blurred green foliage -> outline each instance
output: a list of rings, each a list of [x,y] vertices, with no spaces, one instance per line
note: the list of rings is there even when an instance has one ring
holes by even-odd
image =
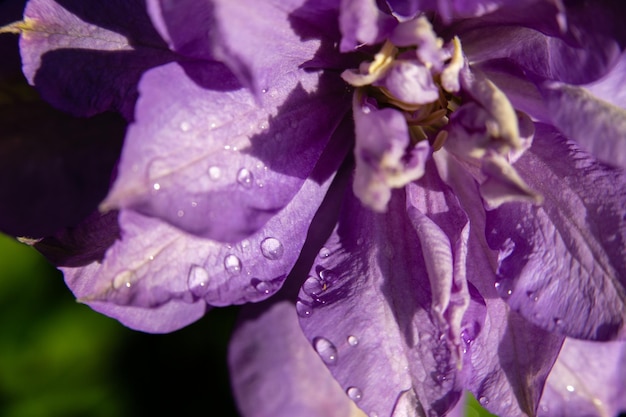
[[[61,273],[46,262],[35,250],[0,233],[0,416],[5,417],[127,417],[135,417],[161,415],[237,417],[231,395],[226,364],[226,345],[235,320],[236,308],[216,309],[203,319],[187,328],[168,335],[151,335],[133,331],[77,302],[64,284]],[[473,398],[468,398],[467,417],[489,416]]]

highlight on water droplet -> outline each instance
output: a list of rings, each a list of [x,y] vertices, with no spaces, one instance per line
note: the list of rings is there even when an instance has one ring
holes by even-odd
[[[359,341],[357,337],[353,335],[349,335],[351,336],[348,336],[347,341],[350,346],[354,346],[353,347],[358,345]]]
[[[208,284],[210,277],[208,271],[203,267],[199,265],[192,265],[189,271],[188,275],[187,284],[189,289],[193,295],[200,298],[204,296],[208,291]]]
[[[224,261],[224,266],[227,272],[231,273],[232,274],[238,274],[241,272],[242,264],[240,259],[236,256],[232,254],[225,256],[223,263]]]
[[[322,247],[319,252],[319,257],[322,258],[327,258],[329,257],[331,253],[329,249],[325,247]]]
[[[479,403],[483,406],[485,406],[489,404],[489,400],[488,398],[484,396],[480,396],[478,400]]]
[[[349,398],[353,400],[354,402],[358,402],[362,397],[362,392],[359,388],[355,387],[349,387],[346,391],[347,394]]]
[[[242,168],[238,171],[236,181],[242,186],[246,188],[251,188],[253,185],[253,179],[254,179],[253,175],[249,170],[245,168]]]
[[[221,169],[217,166],[211,166],[208,171],[209,175],[210,178],[215,181],[216,180],[218,180],[221,176]]]
[[[313,345],[315,350],[324,362],[329,365],[334,365],[337,361],[337,350],[334,344],[327,339],[322,337],[316,337],[313,341]]]
[[[118,290],[122,288],[129,288],[132,286],[132,282],[134,277],[134,273],[128,269],[117,274],[113,279],[112,284],[114,289]]]
[[[261,243],[260,248],[261,246],[261,251],[264,257],[270,260],[277,260],[281,258],[284,254],[284,248],[281,242],[277,238],[269,237],[264,239]]]
[[[186,132],[190,130],[191,126],[189,122],[185,121],[184,121],[180,123],[180,130],[184,132]]]

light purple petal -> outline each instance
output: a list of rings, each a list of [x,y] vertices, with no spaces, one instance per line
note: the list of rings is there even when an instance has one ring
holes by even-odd
[[[119,0],[100,4],[88,4],[80,0],[68,0],[61,3],[51,0],[30,0],[25,11],[25,24],[20,41],[24,72],[29,82],[37,87],[44,98],[56,107],[79,116],[88,116],[109,110],[120,111],[128,120],[132,119],[134,104],[137,98],[137,84],[142,73],[149,68],[172,60],[175,56],[169,52],[149,21],[142,1]]]
[[[280,288],[299,256],[313,218],[325,197],[333,175],[321,185],[309,178],[287,206],[255,234],[236,244],[223,244],[212,240],[192,236],[155,218],[147,217],[132,211],[122,210],[119,219],[122,236],[107,252],[101,263],[91,265],[87,268],[65,268],[67,283],[78,298],[106,313],[109,305],[116,318],[124,321],[123,310],[119,312],[118,305],[129,305],[141,307],[157,307],[167,304],[194,303],[198,300],[216,306],[258,301],[269,297]],[[313,178],[323,177],[331,167],[323,157],[322,162],[313,173]],[[328,151],[334,155],[346,154],[348,142],[336,141],[341,146]],[[344,129],[338,131],[342,137],[352,125],[347,123]],[[166,317],[160,316],[154,319],[167,321]]]
[[[553,125],[563,132],[567,137],[576,141],[581,147],[602,161],[619,167],[626,168],[626,109],[619,107],[597,98],[583,88],[556,82],[541,85],[540,90],[544,96]]]
[[[129,129],[121,159],[118,178],[104,204],[108,208],[131,208],[148,215],[159,217],[192,234],[230,242],[240,241],[256,231],[287,205],[313,171],[337,126],[349,109],[349,93],[342,88],[338,77],[330,80],[315,73],[298,72],[298,78],[286,77],[269,86],[264,96],[265,105],[260,106],[249,91],[239,87],[233,76],[220,64],[205,63],[201,65],[185,65],[171,64],[152,70],[141,81],[141,97],[138,103],[135,123]],[[323,183],[345,155],[340,153],[327,153],[327,171],[317,181]]]
[[[363,101],[357,92],[353,101],[353,112],[355,121],[356,139],[355,151],[356,169],[353,187],[355,195],[361,200],[363,204],[379,212],[384,211],[391,196],[391,189],[401,187],[423,175],[425,162],[430,152],[430,148],[427,142],[423,141],[407,152],[410,142],[407,124],[403,114],[399,111],[391,108],[378,109],[375,105]]]
[[[231,340],[229,350],[229,363],[231,371],[231,382],[240,412],[247,417],[365,417],[334,379],[302,333],[294,305],[287,301],[279,301],[273,304],[264,304],[246,307]]]
[[[611,70],[603,78],[583,86],[588,91],[597,98],[608,102],[623,109],[626,109],[626,89],[623,88],[626,82],[626,53],[622,53],[619,60]]]
[[[500,294],[514,310],[519,311],[525,318],[547,330],[574,337],[601,340],[623,338],[626,333],[626,247],[626,178],[623,171],[600,164],[550,127],[537,124],[537,133],[532,147],[514,166],[532,188],[544,195],[544,204],[538,207],[523,203],[510,203],[488,213],[486,235],[491,247],[499,250],[498,289]]]
[[[425,104],[435,102],[439,97],[439,90],[433,80],[429,69],[424,66],[417,63],[404,60],[397,60],[391,66],[383,78],[374,83],[374,85],[386,88],[394,98],[405,103],[414,104]]]
[[[552,370],[548,379],[546,388],[542,396],[538,416],[543,417],[594,416],[616,416],[621,412],[626,412],[626,344],[622,342],[607,342],[603,343],[582,341],[568,338],[563,345],[559,357]]]
[[[485,213],[476,182],[454,158],[438,151],[434,156],[439,170],[445,180],[453,189],[470,221],[471,227],[467,251],[467,278],[470,282],[469,291],[472,300],[466,313],[461,333],[464,349],[462,374],[465,382],[465,388],[471,390],[482,406],[499,416],[533,415],[537,408],[545,380],[558,354],[563,337],[538,328],[510,310],[506,302],[498,297],[494,284],[496,278],[493,265],[497,262],[496,253],[488,249],[484,236],[485,222]]]
[[[360,397],[356,404],[368,414],[409,416],[424,415],[441,415],[453,407],[461,393],[461,382],[457,378],[457,364],[446,326],[440,326],[431,314],[433,302],[428,274],[418,236],[407,215],[403,192],[395,191],[389,203],[388,214],[376,214],[365,208],[350,194],[346,194],[338,226],[321,250],[300,292],[300,298],[296,306],[304,332],[345,391],[359,392]],[[436,217],[441,216],[446,219],[455,213],[429,213]]]

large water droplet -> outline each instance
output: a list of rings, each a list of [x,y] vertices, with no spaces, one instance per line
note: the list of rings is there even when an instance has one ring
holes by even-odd
[[[311,316],[312,312],[312,310],[310,306],[303,302],[299,300],[298,300],[295,305],[297,313],[300,317],[307,318]]]
[[[232,274],[238,274],[241,272],[242,264],[240,260],[237,256],[230,254],[231,255],[227,255],[224,259],[224,266],[227,271],[228,272]]]
[[[349,398],[353,400],[354,402],[358,402],[362,397],[362,392],[359,388],[355,387],[349,387],[346,391],[347,394]]]
[[[270,260],[277,260],[283,257],[284,252],[284,248],[281,242],[277,238],[269,237],[264,239],[261,243],[261,251],[264,257]]]
[[[319,295],[325,290],[321,282],[316,278],[310,275],[305,281],[302,286],[303,292],[315,300],[318,300]]]
[[[351,336],[348,336],[347,341],[350,346],[354,346],[353,347],[358,345],[359,341],[357,337],[353,335],[349,335]]]
[[[202,297],[207,294],[208,288],[208,283],[210,278],[208,271],[204,267],[197,265],[193,265],[190,269],[188,274],[188,278],[187,282],[189,290],[197,297]]]
[[[214,181],[219,179],[221,175],[221,169],[217,166],[211,166],[208,171],[209,173],[209,177]]]
[[[324,362],[329,365],[335,364],[337,361],[337,350],[335,346],[328,339],[321,337],[316,337],[313,341],[314,348]]]
[[[251,188],[253,185],[253,175],[249,170],[245,168],[242,168],[238,171],[237,176],[237,182],[241,185],[246,188]]]

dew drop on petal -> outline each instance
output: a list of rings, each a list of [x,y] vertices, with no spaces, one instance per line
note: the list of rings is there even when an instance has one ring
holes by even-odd
[[[253,285],[258,292],[264,294],[270,294],[271,290],[270,285],[266,282],[258,280],[252,280],[254,281]]]
[[[241,185],[246,188],[251,188],[253,184],[253,175],[249,170],[245,168],[242,168],[238,171],[237,176],[237,182]]]
[[[316,300],[320,294],[324,291],[324,289],[320,281],[316,278],[310,275],[305,281],[302,286],[303,292],[312,298]]]
[[[362,393],[360,389],[356,387],[349,387],[346,391],[347,394],[349,398],[356,402],[358,402],[362,397]]]
[[[489,399],[487,397],[483,396],[480,396],[478,400],[481,405],[484,406],[489,404]]]
[[[208,290],[209,274],[207,270],[203,267],[198,265],[193,265],[190,269],[188,274],[188,278],[187,282],[189,290],[197,297],[202,297],[206,294]]]
[[[501,298],[505,299],[509,298],[512,294],[513,290],[511,286],[511,282],[507,279],[496,282],[494,286]]]
[[[566,388],[567,391],[570,392],[570,393],[575,391],[575,387],[571,385],[567,385]]]
[[[182,217],[184,216],[185,212],[182,210],[178,210],[177,213],[177,217],[181,218]]]
[[[180,130],[184,132],[186,132],[190,130],[191,126],[189,122],[185,121],[184,121],[180,123]]]
[[[312,312],[312,310],[310,306],[299,300],[298,300],[295,305],[296,309],[298,315],[303,318],[307,318],[311,316]]]
[[[264,239],[261,243],[260,248],[261,246],[261,251],[264,257],[270,260],[277,260],[283,257],[284,252],[284,248],[281,242],[277,238],[269,237]]]
[[[153,185],[153,189],[156,191],[160,190],[161,186],[159,183],[154,183]]]
[[[319,257],[322,258],[328,258],[330,255],[330,251],[328,248],[324,247],[322,247],[319,252]]]
[[[316,337],[313,341],[314,348],[318,354],[325,363],[329,365],[335,364],[337,361],[337,350],[335,346],[328,339],[321,337]]]
[[[211,166],[208,171],[209,175],[210,178],[215,181],[216,180],[220,178],[221,174],[221,169],[217,166]]]
[[[348,336],[347,341],[350,346],[354,346],[353,347],[358,345],[359,341],[357,337],[353,335],[349,335],[351,336]]]
[[[240,260],[237,256],[230,254],[231,255],[227,255],[224,259],[224,266],[226,270],[226,271],[232,274],[238,274],[241,272],[242,264]]]

